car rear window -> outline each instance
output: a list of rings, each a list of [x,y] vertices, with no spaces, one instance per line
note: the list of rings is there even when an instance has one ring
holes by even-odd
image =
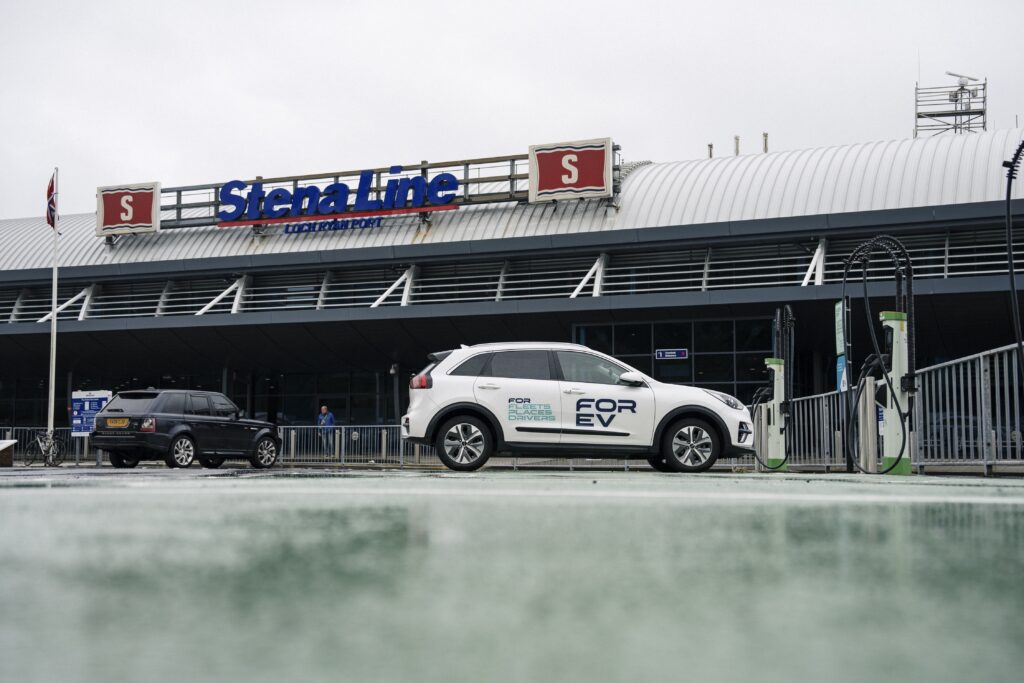
[[[147,412],[150,408],[158,394],[149,392],[127,392],[116,395],[105,407],[103,412],[112,413],[136,413]]]
[[[165,395],[161,405],[161,411],[164,413],[180,415],[185,413],[185,394],[179,393],[171,393]]]
[[[496,352],[491,360],[489,376],[497,378],[512,378],[542,380],[550,380],[551,376],[547,350],[518,350],[510,351]]]
[[[474,356],[466,360],[449,373],[452,375],[461,376],[470,376],[475,377],[481,374],[488,360],[493,353],[483,353]]]

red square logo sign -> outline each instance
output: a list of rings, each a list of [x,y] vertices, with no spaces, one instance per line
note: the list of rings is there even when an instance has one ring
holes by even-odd
[[[160,226],[160,183],[144,183],[140,184],[101,187],[97,189],[97,209],[96,232],[100,236],[157,232]]]
[[[612,142],[610,138],[604,138],[565,143],[534,145],[529,148],[529,203],[569,199],[611,197],[613,193],[612,179],[613,157]]]

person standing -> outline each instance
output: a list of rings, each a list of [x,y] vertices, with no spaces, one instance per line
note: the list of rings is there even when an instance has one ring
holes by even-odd
[[[318,431],[322,450],[325,455],[330,455],[333,451],[334,434],[335,418],[326,405],[322,405],[317,420]]]

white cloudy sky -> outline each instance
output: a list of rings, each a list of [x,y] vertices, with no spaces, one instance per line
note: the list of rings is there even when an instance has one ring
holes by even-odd
[[[93,211],[96,186],[154,179],[169,185],[361,168],[367,166],[524,152],[529,144],[609,135],[622,145],[626,159],[672,160],[705,156],[708,141],[721,153],[731,153],[733,134],[742,135],[744,151],[759,150],[761,131],[769,131],[773,150],[911,136],[914,81],[943,85],[947,69],[990,79],[990,127],[1013,127],[1015,114],[1024,119],[1024,78],[1020,45],[1024,44],[1024,1],[982,0],[970,3],[935,0],[835,0],[570,2],[539,1],[292,2],[61,2],[6,0],[0,5],[0,185],[0,217],[42,215],[46,182],[54,164],[61,168],[62,213]]]

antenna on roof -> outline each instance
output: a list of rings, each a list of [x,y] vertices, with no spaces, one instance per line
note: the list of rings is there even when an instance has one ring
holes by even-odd
[[[921,87],[915,83],[915,119],[914,138],[923,133],[931,135],[949,132],[956,134],[977,132],[987,130],[987,82],[975,77],[946,70],[947,75],[958,79],[956,85],[932,87]]]
[[[966,86],[970,82],[977,82],[981,79],[974,77],[964,75],[949,71],[945,71],[946,75],[952,76],[958,78],[958,85],[962,86]]]

